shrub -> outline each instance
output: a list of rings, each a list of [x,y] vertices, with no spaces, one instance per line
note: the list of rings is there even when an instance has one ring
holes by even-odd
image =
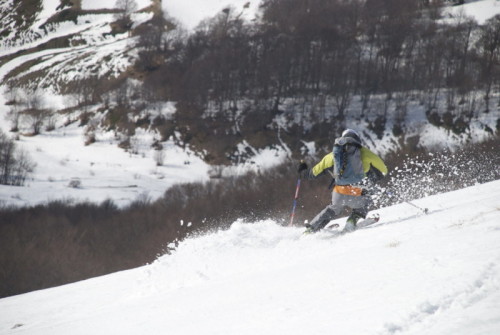
[[[165,157],[165,152],[161,149],[159,150],[155,150],[154,155],[154,159],[156,163],[157,166],[162,166],[164,165]]]
[[[81,180],[78,178],[72,178],[69,183],[68,186],[68,187],[73,188],[80,188],[82,185]]]

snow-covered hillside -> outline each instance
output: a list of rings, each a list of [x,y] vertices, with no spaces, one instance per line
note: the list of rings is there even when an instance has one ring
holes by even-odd
[[[341,236],[323,232],[313,235],[301,235],[303,229],[282,227],[271,221],[251,223],[235,222],[229,230],[184,240],[172,254],[160,257],[152,265],[59,287],[0,299],[0,334],[310,334],[479,334],[499,334],[500,328],[500,180],[445,194],[437,195],[415,201],[417,205],[429,208],[429,214],[425,215],[406,203],[378,210],[382,218],[378,224]]]
[[[33,160],[37,162],[35,177],[23,187],[1,185],[0,202],[20,206],[38,204],[57,199],[73,199],[77,201],[88,201],[100,203],[108,198],[120,206],[129,204],[135,200],[157,199],[162,196],[166,189],[176,183],[208,180],[208,165],[188,150],[183,150],[170,142],[164,144],[162,164],[158,166],[155,162],[154,152],[145,142],[152,137],[148,134],[143,134],[144,143],[137,141],[138,154],[131,154],[119,149],[112,133],[104,134],[98,142],[91,146],[83,146],[83,129],[75,125],[35,137],[24,137],[16,143],[30,153]]]
[[[148,196],[154,199],[162,195],[165,189],[178,182],[207,180],[210,168],[188,147],[180,147],[171,140],[163,142],[163,164],[157,165],[157,153],[150,145],[161,136],[153,131],[138,130],[132,139],[135,154],[126,153],[118,146],[119,140],[114,133],[105,131],[97,133],[97,142],[89,146],[84,145],[84,127],[78,124],[79,116],[84,112],[77,110],[68,115],[63,113],[55,121],[55,131],[42,131],[41,135],[32,137],[26,132],[10,133],[11,123],[7,118],[9,97],[5,95],[8,88],[0,84],[0,130],[19,137],[17,146],[29,152],[37,164],[34,176],[25,187],[1,187],[0,192],[0,204],[26,205],[42,203],[51,200],[63,198],[98,201],[110,198],[120,205],[125,205],[140,197]],[[59,0],[44,0],[42,8],[24,32],[15,37],[14,20],[7,15],[18,2],[10,0],[0,3],[0,9],[11,24],[9,32],[0,42],[0,76],[2,84],[8,76],[22,77],[27,83],[40,83],[41,107],[57,111],[75,107],[77,103],[74,97],[57,93],[60,84],[69,80],[84,79],[91,75],[110,77],[119,76],[135,61],[137,50],[133,48],[138,38],[127,33],[111,34],[113,15],[109,12],[87,12],[77,17],[75,22],[69,20],[48,25],[42,29],[43,24],[58,12]],[[408,136],[421,135],[422,145],[431,147],[439,143],[445,146],[461,146],[465,140],[480,141],[491,135],[488,129],[494,129],[498,118],[498,109],[488,114],[484,113],[471,125],[469,135],[462,137],[458,136],[443,128],[436,127],[428,123],[422,106],[415,100],[409,104],[409,116],[414,124],[406,130]],[[211,17],[230,5],[250,20],[258,13],[260,1],[226,0],[198,0],[194,1],[173,0],[162,2],[162,7],[168,17],[173,17],[191,30],[204,18]],[[233,166],[228,173],[269,167],[284,161],[291,153],[284,142],[282,147],[255,151],[252,166]],[[466,1],[466,5],[453,7],[449,13],[457,15],[461,9],[481,22],[500,12],[500,3],[496,0]],[[397,140],[389,130],[380,141],[371,136],[367,144],[370,148],[382,153],[393,149]],[[81,10],[88,11],[109,9],[115,7],[116,0],[81,0]],[[168,116],[175,113],[175,103],[165,101],[153,112]],[[54,48],[37,48],[44,44],[64,37],[69,37],[70,46]],[[131,15],[135,27],[153,17],[151,12],[139,12]],[[347,119],[347,126],[366,132],[367,125],[357,118]],[[137,0],[138,8],[142,9],[154,3],[150,0]],[[373,110],[385,101],[383,97],[373,97]],[[274,121],[285,128],[289,116],[284,114],[281,118]],[[238,149],[243,152],[253,149],[243,140]],[[312,154],[317,149],[313,142],[303,143]],[[71,180],[80,180],[80,188],[69,187]],[[492,104],[498,105],[498,93],[492,92]],[[282,106],[293,105],[295,101],[285,101]],[[88,107],[93,113],[99,106]],[[388,121],[387,129],[394,126]],[[484,106],[476,106],[480,111]]]
[[[179,21],[182,25],[191,30],[195,28],[202,20],[211,18],[213,17],[224,9],[231,6],[239,13],[249,20],[254,19],[258,11],[261,0],[251,0],[253,1],[244,0],[192,0],[188,2],[181,0],[171,0],[169,1],[164,1],[162,5],[167,16],[172,17]]]
[[[132,141],[133,155],[117,147],[120,140],[114,132],[100,132],[97,136],[97,142],[90,146],[84,146],[84,128],[76,122],[82,112],[78,110],[70,114],[54,117],[55,129],[34,137],[27,135],[25,129],[20,130],[16,143],[17,147],[27,152],[37,164],[33,178],[23,187],[2,186],[0,190],[0,204],[21,206],[37,204],[58,199],[100,202],[109,198],[122,207],[137,199],[155,199],[161,196],[166,189],[177,183],[203,181],[209,179],[209,167],[188,147],[180,147],[171,140],[162,143],[163,149],[160,154],[150,146],[159,136],[158,132],[138,130]],[[18,4],[12,1],[1,3],[0,8],[12,23],[9,35],[0,40],[0,57],[4,57],[5,61],[0,61],[0,79],[3,83],[12,71],[26,67],[18,76],[22,77],[37,73],[41,74],[40,88],[36,90],[42,108],[57,110],[74,107],[77,103],[74,97],[56,93],[60,84],[70,80],[85,79],[92,75],[108,77],[118,76],[132,64],[136,56],[135,44],[138,39],[126,33],[112,35],[110,24],[113,20],[113,15],[105,12],[97,14],[80,15],[76,22],[66,21],[52,25],[45,30],[39,27],[58,12],[59,0],[44,0],[40,12],[35,15],[33,24],[15,39],[14,19],[7,14]],[[254,161],[260,169],[280,163],[287,154],[282,150],[263,150],[255,153]],[[9,100],[6,85],[0,85],[0,130],[9,135],[12,122],[8,120]],[[83,0],[80,7],[84,10],[103,10],[113,8],[117,0]],[[55,39],[74,35],[71,39],[74,46],[63,48],[36,49],[41,45]],[[210,16],[232,1],[205,1],[203,5],[208,9],[199,13]],[[174,104],[168,102],[154,107],[153,113],[168,115],[175,112]],[[151,13],[133,13],[132,18],[135,27],[152,17]],[[188,18],[192,21],[191,9],[174,12],[183,23]],[[240,166],[232,168],[231,174],[245,171],[256,166]],[[139,10],[152,4],[152,0],[138,0]],[[23,98],[27,98],[25,90],[15,90]],[[200,20],[204,17],[194,15],[194,20]],[[169,12],[171,3],[167,3]],[[19,57],[10,57],[18,53]]]
[[[500,1],[496,0],[479,0],[481,1],[474,0],[470,0],[465,2],[463,5],[452,7],[449,11],[454,15],[459,15],[464,14],[472,17],[479,22],[477,23],[483,24],[487,20],[492,17],[500,13]]]

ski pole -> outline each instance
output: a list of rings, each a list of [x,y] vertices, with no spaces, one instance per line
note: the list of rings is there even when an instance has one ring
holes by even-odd
[[[299,193],[301,180],[300,177],[299,177],[297,181],[295,196],[293,202],[293,206],[289,226],[292,226],[295,214],[296,206]]]
[[[406,203],[418,209],[424,213],[425,214],[429,213],[428,212],[428,208],[424,208],[420,207],[409,201],[406,201]]]
[[[418,206],[410,201],[406,201],[404,202],[418,209],[424,213],[425,214],[429,213],[428,212],[428,208],[423,208],[419,206]],[[392,197],[395,196],[390,192],[386,191],[387,194]]]

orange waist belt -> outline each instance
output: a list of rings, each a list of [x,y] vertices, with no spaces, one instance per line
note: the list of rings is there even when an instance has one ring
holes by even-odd
[[[334,190],[335,192],[346,195],[357,196],[361,196],[362,194],[362,188],[352,186],[348,185],[335,185]]]

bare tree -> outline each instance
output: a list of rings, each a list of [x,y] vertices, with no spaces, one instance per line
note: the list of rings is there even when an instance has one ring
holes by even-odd
[[[138,46],[141,50],[139,54],[139,59],[137,63],[138,67],[146,71],[152,71],[161,66],[164,62],[165,56],[165,52],[167,52],[169,43],[169,38],[167,38],[168,23],[163,16],[156,16],[146,24],[141,26],[138,32],[140,36]]]
[[[115,4],[115,8],[119,10],[120,12],[116,14],[115,15],[115,19],[118,20],[125,20],[130,21],[130,15],[137,10],[138,6],[135,0],[117,0]]]
[[[160,150],[155,150],[154,155],[154,159],[156,163],[157,166],[162,166],[164,165],[165,157],[165,153],[163,149],[158,149]]]
[[[44,124],[46,120],[50,117],[51,113],[49,110],[41,109],[31,109],[24,111],[23,115],[28,127],[32,130],[31,134],[36,135],[40,134]]]
[[[499,50],[500,52],[500,14],[488,20],[481,28],[479,44],[478,47],[482,61],[481,66],[482,64],[481,78],[484,83],[485,99],[486,103],[489,103],[490,94],[495,80],[500,82],[500,72],[498,69],[498,65],[500,62]]]
[[[6,95],[8,100],[7,104],[11,107],[7,115],[7,119],[11,122],[11,126],[10,130],[13,132],[17,132],[19,130],[20,116],[20,109],[22,97],[19,89],[10,84],[8,84],[7,94]]]
[[[26,152],[17,149],[15,143],[0,130],[0,184],[9,185],[22,186],[31,173],[33,172],[36,165],[31,159]]]
[[[7,119],[11,122],[11,126],[10,131],[15,132],[16,132],[19,130],[20,120],[20,115],[21,117],[19,110],[15,108],[11,108],[8,113],[7,115]]]
[[[82,108],[84,112],[88,111],[89,106],[96,102],[99,98],[98,94],[101,88],[100,86],[100,82],[97,76],[91,76],[91,77],[80,79],[74,82],[73,85],[74,85],[75,99],[78,105],[78,106]]]
[[[43,104],[43,93],[39,90],[37,89],[28,93],[25,102],[27,109],[41,109]]]
[[[26,99],[24,103],[26,109],[21,112],[22,116],[23,123],[25,123],[27,127],[31,129],[31,135],[39,135],[47,118],[51,115],[51,111],[43,109],[43,93],[39,90],[34,91],[28,92]]]

